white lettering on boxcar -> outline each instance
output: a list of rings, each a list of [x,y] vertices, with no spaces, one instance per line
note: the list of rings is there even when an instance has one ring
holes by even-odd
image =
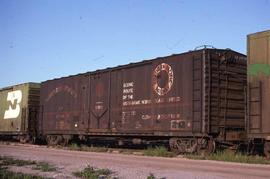
[[[4,115],[4,119],[8,119],[17,118],[19,116],[20,112],[20,105],[22,98],[22,91],[20,90],[15,90],[17,91],[8,92],[7,99],[8,102],[11,102],[11,104],[9,104],[9,106],[8,110],[5,111]],[[12,107],[15,105],[15,108]]]
[[[123,88],[133,87],[134,86],[134,82],[127,82],[123,84]]]
[[[178,96],[166,98],[155,98],[151,100],[151,99],[134,100],[129,100],[132,99],[133,99],[133,95],[131,96],[127,95],[123,95],[123,100],[127,100],[125,101],[123,101],[123,106],[127,106],[142,105],[158,104],[173,103],[177,103],[181,102],[181,97]]]
[[[133,88],[126,88],[128,89],[123,89],[123,92],[124,94],[133,93]]]
[[[175,113],[177,114],[172,113],[174,114],[145,114],[141,115],[141,119],[146,120],[152,119],[153,120],[165,120],[176,119],[180,119],[180,113]]]
[[[134,85],[134,82],[126,82],[124,83],[123,84],[123,94],[122,99],[125,100],[133,100],[134,96],[134,87],[133,89]]]

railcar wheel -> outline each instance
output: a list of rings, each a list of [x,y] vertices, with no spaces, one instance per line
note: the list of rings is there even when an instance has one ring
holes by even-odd
[[[46,140],[48,145],[50,146],[54,146],[60,144],[61,141],[63,140],[61,136],[57,135],[48,135],[47,137],[46,135]]]
[[[268,141],[264,143],[264,153],[265,155],[269,160],[270,156],[270,141]]]
[[[62,139],[58,142],[62,142],[60,144],[64,146],[67,146],[69,142],[72,138],[72,136],[70,135],[64,135],[60,138]]]
[[[23,135],[18,137],[20,138],[19,139],[20,143],[24,143],[22,144],[27,143],[31,140],[29,140],[29,136]]]
[[[205,156],[209,155],[214,152],[216,148],[216,144],[214,140],[212,138],[208,139],[206,138],[202,138],[204,139],[198,139],[198,142],[197,153],[203,156]]]
[[[171,151],[178,154],[179,153],[178,148],[176,142],[176,138],[171,138],[169,141],[169,143]]]

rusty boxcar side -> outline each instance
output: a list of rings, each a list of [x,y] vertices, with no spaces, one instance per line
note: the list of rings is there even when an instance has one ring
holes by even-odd
[[[26,141],[31,137],[35,137],[37,132],[37,121],[39,101],[39,91],[40,87],[38,83],[26,83],[23,84],[12,86],[0,89],[0,135],[5,136],[13,136],[20,139],[22,141]]]
[[[52,140],[52,134],[65,134],[63,135],[86,133],[89,120],[89,111],[88,107],[89,101],[89,75],[85,74],[80,74],[82,75],[78,75],[49,81],[41,83],[40,100],[39,130],[41,134],[47,136],[48,140]]]
[[[248,137],[254,145],[255,144],[264,146],[264,151],[267,156],[270,157],[270,112],[267,107],[270,106],[269,96],[270,88],[270,77],[269,79],[270,71],[270,31],[260,32],[248,35],[247,38],[248,66],[249,64],[248,79],[249,90],[248,103],[248,109],[249,113],[248,118]]]
[[[167,138],[176,150],[183,152],[195,150],[200,142],[206,145],[210,138],[221,141],[232,141],[239,140],[239,136],[245,127],[245,118],[244,88],[246,81],[246,56],[228,49],[223,50],[213,49],[203,49],[184,53],[126,65],[48,81],[41,83],[41,131],[47,138],[49,142],[56,143],[64,139],[69,139],[74,135],[78,135],[81,139],[90,136],[99,136],[138,137],[154,137]]]

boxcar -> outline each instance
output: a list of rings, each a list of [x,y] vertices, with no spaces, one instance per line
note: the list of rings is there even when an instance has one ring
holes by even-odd
[[[270,31],[266,31],[248,35],[247,39],[248,65],[249,65],[248,74],[249,95],[248,102],[248,109],[249,113],[248,118],[248,137],[251,141],[252,145],[256,148],[256,146],[263,146],[265,155],[270,157],[270,111],[268,107],[270,106],[270,69]]]
[[[19,139],[22,142],[26,142],[35,138],[37,133],[37,123],[39,100],[39,94],[40,84],[36,83],[26,83],[23,84],[12,86],[0,89],[0,136],[2,137]]]
[[[134,143],[139,143],[149,140],[167,140],[174,151],[181,152],[194,152],[201,149],[212,151],[216,142],[229,145],[243,138],[245,127],[245,112],[246,56],[229,49],[203,49],[154,59],[82,74],[41,82],[41,95],[40,104],[41,108],[40,127],[42,135],[46,137],[47,141],[52,144],[63,142],[75,137],[86,140],[92,137],[98,137],[102,138],[109,137],[116,139],[121,143],[129,138]]]

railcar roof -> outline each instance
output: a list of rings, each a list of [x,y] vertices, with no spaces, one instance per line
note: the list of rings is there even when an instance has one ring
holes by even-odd
[[[98,69],[94,71],[90,71],[82,73],[74,74],[76,75],[71,75],[63,77],[56,78],[48,80],[41,82],[42,83],[55,80],[59,80],[60,79],[74,77],[82,75],[87,75],[99,73],[103,73],[111,70],[117,70],[125,68],[128,68],[145,64],[150,63],[155,60],[161,59],[164,58],[168,58],[170,57],[183,55],[193,53],[198,53],[204,51],[224,51],[230,51],[236,53],[237,53],[240,55],[247,56],[243,54],[235,51],[228,48],[224,49],[208,48],[204,48],[202,49],[196,50],[192,50],[185,52],[176,54],[172,54],[167,56],[157,57],[153,59],[144,60],[137,62],[132,63],[132,62],[128,64],[116,66],[114,67],[110,67],[102,69]]]
[[[31,84],[39,84],[41,83],[33,82],[26,82],[24,83],[17,84],[15,85],[11,85],[6,87],[0,88],[0,91],[8,90],[13,88],[17,86],[19,86]]]

